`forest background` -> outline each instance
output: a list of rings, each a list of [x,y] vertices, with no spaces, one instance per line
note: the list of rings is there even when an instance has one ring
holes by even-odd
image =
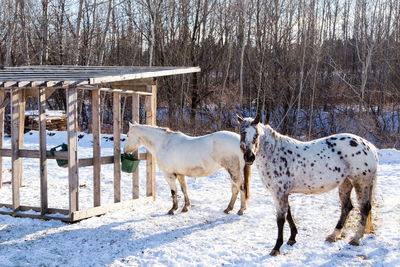
[[[306,140],[339,132],[351,132],[365,137],[382,147],[400,147],[400,0],[144,0],[0,0],[0,66],[40,65],[86,65],[90,66],[113,65],[136,66],[201,66],[201,73],[158,79],[158,124],[196,135],[223,129],[235,130],[235,114],[252,117],[259,111],[264,122],[268,122],[280,132]],[[90,93],[81,92],[79,99],[80,129],[90,132]],[[102,120],[105,130],[112,124],[111,95],[102,94]],[[49,109],[65,109],[65,94],[62,89],[47,100]],[[130,98],[122,98],[125,122],[129,121]],[[35,100],[27,103],[35,110]]]

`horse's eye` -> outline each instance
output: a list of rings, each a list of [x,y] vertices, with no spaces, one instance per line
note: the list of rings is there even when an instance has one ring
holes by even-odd
[[[244,150],[242,151],[246,150],[246,146],[245,143],[241,143],[240,146],[241,150]]]

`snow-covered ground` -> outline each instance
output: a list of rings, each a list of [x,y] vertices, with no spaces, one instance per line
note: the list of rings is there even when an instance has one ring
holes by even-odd
[[[142,197],[137,201],[133,208],[112,212],[102,216],[88,219],[75,224],[69,224],[53,220],[46,221],[0,215],[0,266],[163,266],[305,266],[400,266],[400,150],[381,150],[377,191],[379,208],[375,209],[377,229],[375,235],[369,235],[364,238],[360,247],[354,247],[347,244],[353,229],[349,227],[343,240],[331,244],[324,241],[335,225],[339,216],[339,202],[336,190],[320,195],[291,195],[290,201],[299,232],[296,244],[292,247],[284,245],[281,250],[282,256],[274,257],[267,255],[275,243],[276,233],[275,212],[271,197],[262,186],[256,169],[253,173],[252,195],[248,213],[242,216],[222,213],[230,199],[230,185],[228,174],[222,170],[207,178],[188,179],[189,194],[193,205],[188,213],[178,213],[173,216],[165,215],[171,206],[170,191],[160,172],[157,172],[157,198],[155,202],[143,196],[145,171],[143,161],[140,167]],[[51,207],[67,208],[67,170],[57,167],[55,160],[49,160],[49,203]],[[21,190],[21,201],[23,205],[39,205],[39,177],[38,160],[24,159],[24,186]],[[80,207],[91,206],[92,168],[80,168]],[[102,165],[102,203],[112,202],[112,165]],[[91,156],[91,136],[83,134],[79,142],[79,157]],[[130,175],[122,174],[122,200],[128,200],[131,190]],[[37,132],[25,134],[25,148],[32,149],[38,146]],[[48,137],[49,148],[66,141],[65,133],[57,133]],[[0,203],[11,203],[10,184],[5,184],[0,191]],[[103,155],[112,154],[113,142],[104,135],[102,149]],[[4,181],[10,181],[10,160],[5,158]],[[289,235],[289,228],[285,225],[285,240]],[[183,198],[179,199],[182,208]],[[238,200],[235,211],[239,205]]]

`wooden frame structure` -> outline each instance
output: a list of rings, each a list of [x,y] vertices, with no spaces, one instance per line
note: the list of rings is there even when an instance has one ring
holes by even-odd
[[[126,94],[132,97],[132,121],[139,121],[139,97],[145,97],[146,124],[156,125],[157,77],[189,73],[199,72],[201,68],[195,67],[94,67],[72,66],[29,66],[27,67],[13,67],[0,70],[0,102],[4,101],[6,92],[10,92],[11,116],[11,149],[3,149],[5,108],[0,108],[0,188],[2,184],[2,157],[11,157],[12,171],[11,183],[12,187],[12,203],[8,204],[0,203],[0,214],[6,214],[14,216],[47,219],[56,219],[69,222],[74,222],[106,213],[107,211],[129,207],[135,199],[139,198],[139,171],[132,174],[132,200],[121,202],[121,169],[120,156],[121,94]],[[49,154],[46,148],[46,117],[45,113],[46,99],[46,92],[56,89],[66,89],[68,146],[68,151],[57,152],[53,155]],[[48,202],[47,159],[68,159],[69,203],[69,209],[61,209],[49,208]],[[93,158],[78,158],[78,139],[77,116],[78,90],[90,90],[92,94],[92,114]],[[23,169],[22,158],[38,158],[40,162],[40,207],[30,206],[24,206],[20,204],[20,187],[22,183]],[[100,153],[100,136],[101,132],[100,117],[100,92],[110,92],[113,96],[113,115],[114,155],[102,157]],[[38,98],[39,114],[39,150],[31,150],[23,149],[23,138],[25,107],[25,96],[33,93]],[[79,209],[79,167],[93,166],[93,207],[85,210]],[[114,164],[114,203],[106,204],[101,203],[100,173],[102,164]],[[136,155],[139,159],[146,160],[146,196],[152,196],[155,200],[155,157],[149,153],[141,153]],[[36,212],[26,213],[28,209]]]

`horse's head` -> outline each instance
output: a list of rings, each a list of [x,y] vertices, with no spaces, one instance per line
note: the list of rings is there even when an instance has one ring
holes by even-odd
[[[240,137],[241,135],[240,143],[240,147],[244,155],[244,160],[247,165],[253,164],[255,158],[258,151],[259,143],[259,135],[261,131],[259,124],[260,118],[258,114],[255,119],[249,118],[244,118],[237,116],[240,126]]]
[[[140,141],[135,131],[135,128],[138,124],[136,122],[132,123],[129,122],[129,130],[127,134],[127,140],[124,148],[124,152],[128,154],[130,154],[138,150],[138,149],[140,145]]]

